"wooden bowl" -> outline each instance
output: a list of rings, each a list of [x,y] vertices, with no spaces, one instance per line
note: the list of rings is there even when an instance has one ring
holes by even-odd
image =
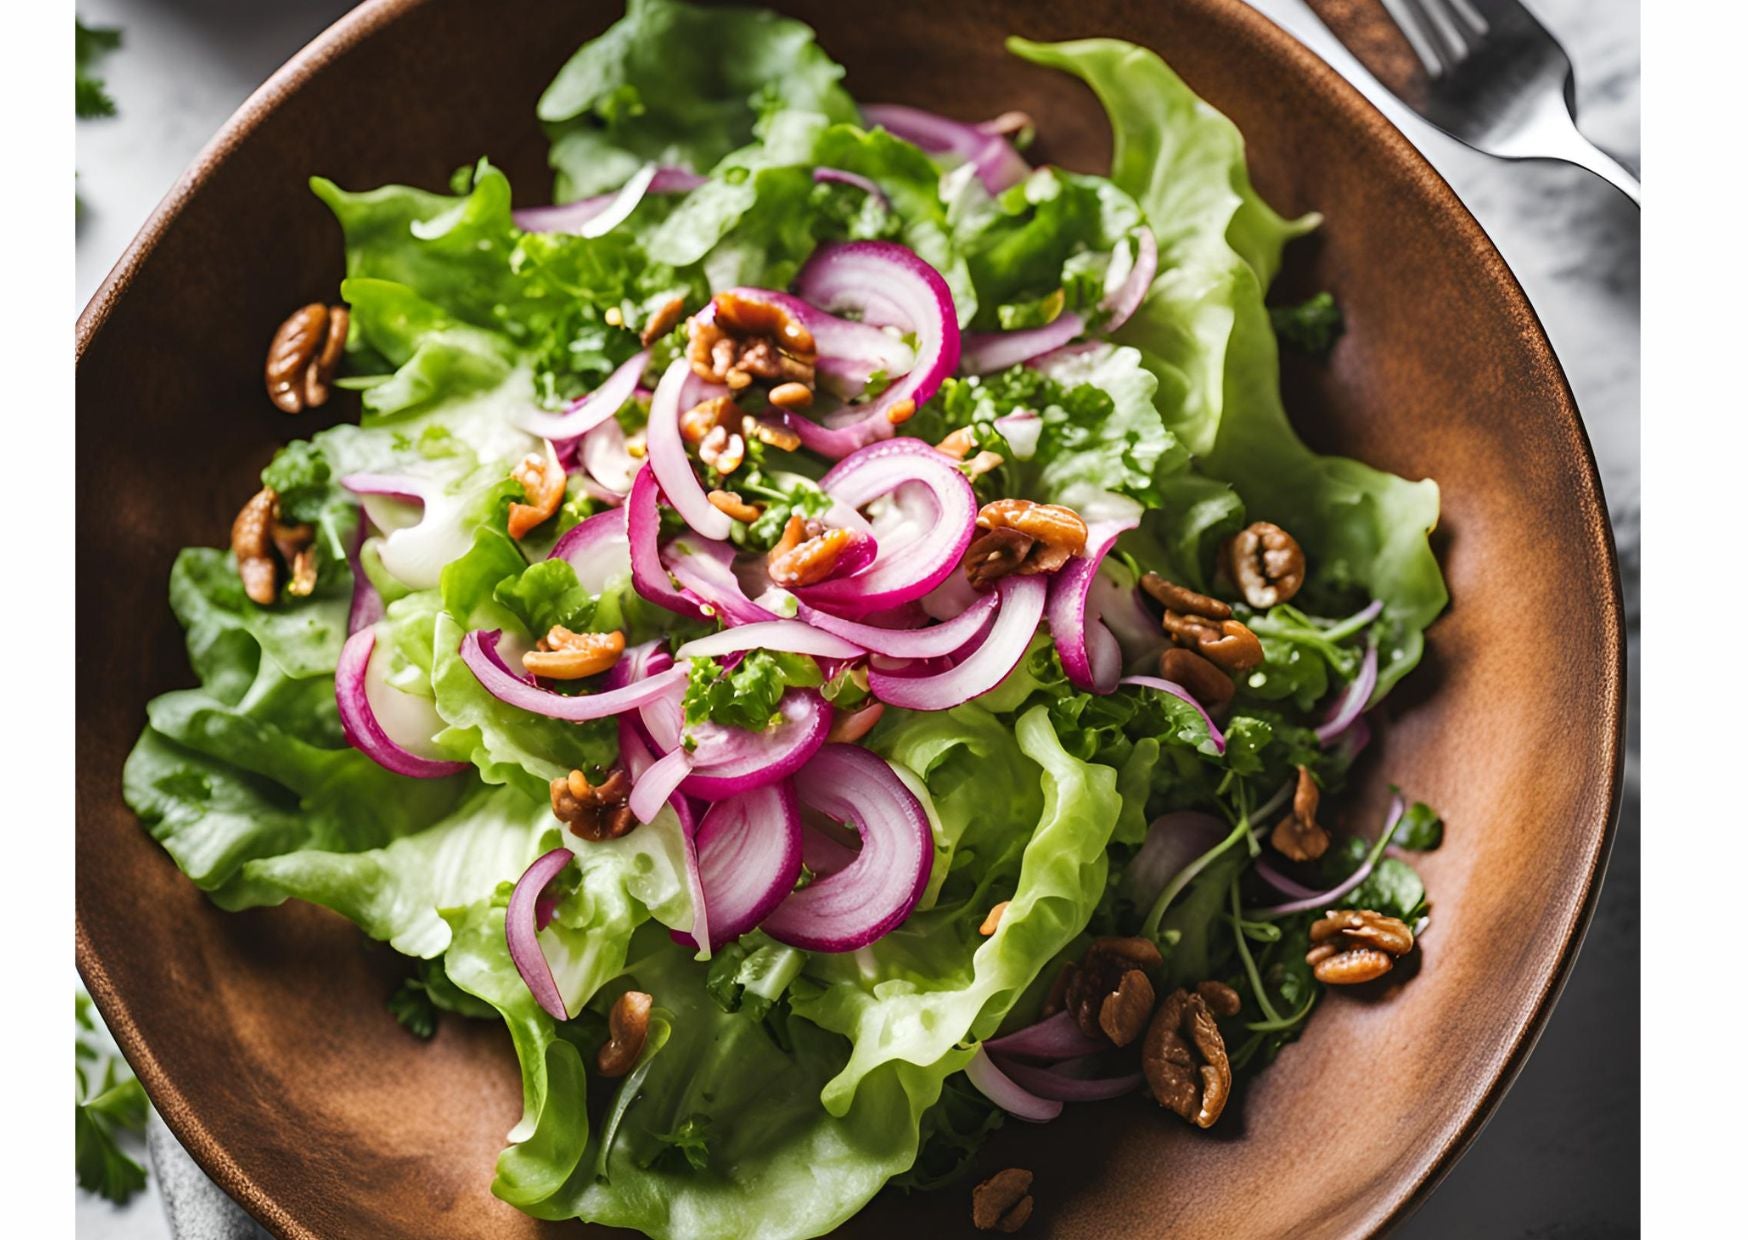
[[[1292,247],[1282,292],[1336,291],[1349,328],[1327,365],[1288,361],[1283,383],[1289,409],[1312,444],[1442,484],[1445,515],[1437,539],[1454,605],[1430,632],[1427,661],[1390,700],[1388,737],[1365,769],[1359,813],[1375,813],[1391,778],[1447,815],[1446,845],[1423,864],[1437,910],[1417,974],[1378,1002],[1336,994],[1211,1134],[1134,1101],[1079,1107],[1048,1128],[1009,1125],[984,1160],[1037,1171],[1035,1236],[1348,1236],[1379,1230],[1411,1209],[1474,1136],[1532,1047],[1579,946],[1604,864],[1622,771],[1623,625],[1613,546],[1591,454],[1563,374],[1523,293],[1476,222],[1400,133],[1322,62],[1238,0],[842,4],[798,0],[778,4],[814,24],[860,98],[918,103],[969,118],[1020,106],[1040,120],[1042,157],[1102,171],[1110,142],[1101,111],[1080,83],[1005,55],[1002,37],[1118,36],[1154,47],[1245,133],[1257,186],[1283,212],[1323,211],[1324,229]],[[532,204],[548,189],[533,101],[568,53],[618,15],[618,4],[548,0],[387,0],[362,6],[299,54],[240,109],[163,203],[78,321],[80,492],[77,532],[82,623],[78,676],[77,957],[85,981],[160,1111],[201,1165],[276,1235],[304,1237],[520,1237],[553,1231],[490,1196],[493,1161],[520,1109],[510,1041],[492,1024],[448,1019],[429,1045],[406,1036],[383,1006],[403,967],[339,918],[299,905],[228,916],[209,906],[120,801],[119,772],[152,695],[191,681],[163,589],[174,552],[186,543],[217,544],[276,442],[356,412],[342,403],[290,422],[267,404],[258,378],[266,340],[291,306],[332,296],[343,267],[339,231],[304,183],[316,171],[354,188],[399,181],[441,188],[451,170],[487,152]],[[967,1190],[879,1199],[844,1230],[856,1237],[969,1231]]]

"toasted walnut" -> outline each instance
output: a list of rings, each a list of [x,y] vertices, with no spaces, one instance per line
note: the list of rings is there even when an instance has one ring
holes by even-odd
[[[328,307],[314,302],[297,310],[277,329],[267,352],[264,374],[269,397],[280,410],[294,414],[326,403],[330,384],[340,362],[349,326],[349,312],[345,306]]]
[[[1232,1076],[1229,1062],[1213,1011],[1200,986],[1195,994],[1180,988],[1170,993],[1160,1003],[1147,1030],[1142,1049],[1142,1066],[1151,1090],[1159,1104],[1204,1130],[1217,1121],[1230,1095]]]
[[[278,508],[278,495],[270,488],[263,488],[245,504],[234,520],[231,532],[231,545],[246,594],[256,604],[267,607],[277,599],[277,567],[272,553],[271,530]]]
[[[607,1078],[623,1077],[634,1067],[642,1051],[646,1039],[653,1000],[649,994],[637,991],[626,991],[616,1000],[609,1012],[609,1039],[597,1052],[596,1065],[600,1074]]]
[[[1001,901],[992,907],[979,927],[979,934],[985,937],[992,936],[998,929],[1003,916],[1010,905],[1011,901]]]
[[[616,630],[605,633],[575,633],[564,627],[554,625],[539,642],[536,650],[524,654],[522,660],[525,669],[536,676],[560,680],[575,680],[597,675],[610,669],[616,664],[625,647],[623,632]]]
[[[760,506],[744,502],[736,491],[712,490],[706,495],[710,503],[720,511],[737,521],[750,524],[758,519],[763,510]]]
[[[1085,522],[1069,507],[1004,497],[983,506],[977,517],[977,527],[988,532],[971,543],[964,561],[970,583],[980,589],[1009,574],[1026,575],[1053,572],[1084,551],[1088,531]]]
[[[1065,1005],[1082,1031],[1092,1037],[1104,1032],[1119,1047],[1133,1041],[1141,1033],[1155,996],[1146,972],[1158,968],[1164,960],[1156,945],[1147,939],[1113,937],[1096,939],[1069,977],[1064,997]]]
[[[679,322],[684,313],[685,299],[683,295],[675,295],[655,310],[646,322],[640,333],[640,342],[646,347],[652,344],[655,340],[671,331]]]
[[[784,409],[801,408],[811,405],[813,398],[813,390],[805,384],[794,382],[787,382],[772,388],[767,397],[770,404],[775,407]]]
[[[1317,980],[1328,985],[1348,985],[1372,981],[1390,971],[1396,958],[1404,956],[1414,948],[1413,931],[1401,920],[1369,910],[1344,909],[1331,912],[1314,923],[1310,930],[1311,949],[1306,957]]]
[[[724,395],[705,399],[681,415],[680,426],[682,437],[688,444],[699,445],[709,436],[719,430],[725,433],[736,429],[742,425],[745,415],[731,396]]]
[[[972,1220],[975,1228],[982,1230],[998,1230],[1005,1233],[1017,1232],[1032,1215],[1034,1203],[1030,1190],[1034,1174],[1026,1169],[1008,1168],[974,1187],[972,1195]]]
[[[968,547],[964,560],[964,565],[969,581],[975,588],[984,589],[992,585],[999,579],[1019,570],[1034,545],[1035,540],[1017,530],[1003,528],[990,530],[974,539]]]
[[[741,434],[730,432],[719,426],[709,432],[698,446],[699,459],[719,474],[725,476],[733,473],[743,463],[745,455],[745,445]]]
[[[1284,856],[1295,862],[1315,861],[1324,854],[1330,843],[1329,833],[1315,821],[1321,793],[1307,767],[1300,766],[1291,811],[1278,822],[1270,837],[1271,845]]]
[[[1230,606],[1222,601],[1199,593],[1171,581],[1154,572],[1143,574],[1140,584],[1143,590],[1162,605],[1167,612],[1214,621],[1230,618],[1232,614]]]
[[[839,528],[825,529],[812,526],[797,515],[792,515],[783,536],[767,559],[767,573],[774,583],[787,589],[817,584],[829,578],[835,571],[856,536],[851,530]]]
[[[810,331],[779,304],[728,292],[717,294],[705,311],[691,318],[687,357],[695,374],[707,381],[726,384],[732,391],[744,390],[757,378],[779,384],[798,383],[812,390],[816,345]]]
[[[519,540],[556,513],[563,502],[566,486],[566,473],[551,442],[546,441],[543,452],[528,453],[511,472],[510,477],[522,486],[526,502],[512,503],[509,508],[507,529],[511,538]]]
[[[1218,712],[1231,701],[1236,689],[1229,676],[1207,658],[1187,648],[1172,646],[1162,652],[1160,659],[1160,676],[1186,690],[1209,712]]]
[[[554,815],[580,838],[594,842],[620,838],[638,825],[627,803],[632,785],[625,772],[615,769],[597,786],[592,786],[582,771],[575,770],[550,782],[550,797]]]
[[[1298,593],[1305,581],[1305,557],[1299,544],[1289,533],[1272,523],[1260,521],[1252,524],[1235,536],[1227,547],[1228,570],[1249,606],[1261,610],[1288,601]]]

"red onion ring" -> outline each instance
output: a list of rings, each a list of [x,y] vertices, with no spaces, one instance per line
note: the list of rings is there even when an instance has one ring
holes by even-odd
[[[980,1046],[966,1068],[966,1075],[975,1088],[1004,1111],[1019,1119],[1037,1123],[1047,1122],[1058,1117],[1063,1109],[1062,1101],[1041,1097],[1022,1087],[999,1068]]]
[[[475,630],[464,637],[460,649],[462,659],[488,693],[509,705],[548,717],[577,723],[619,714],[685,685],[686,670],[676,668],[623,687],[585,695],[566,695],[543,689],[516,676],[496,652],[501,632]]]
[[[579,584],[591,594],[600,594],[631,571],[631,565],[625,515],[617,510],[600,513],[586,519],[566,532],[554,546],[548,559],[565,559],[575,571]]]
[[[797,620],[777,619],[757,622],[723,630],[685,643],[675,653],[675,658],[714,657],[760,649],[834,659],[856,659],[864,654],[863,648],[832,633]]]
[[[663,563],[659,549],[660,517],[658,503],[658,485],[651,465],[647,461],[634,478],[624,508],[633,586],[637,593],[648,600],[688,618],[704,620],[710,618],[696,602],[675,588]]]
[[[359,473],[340,478],[340,485],[360,497],[366,516],[385,535],[378,551],[383,567],[396,579],[417,590],[437,587],[443,567],[467,552],[472,542],[472,528],[457,518],[456,501],[430,479],[406,475]],[[423,509],[417,520],[410,520],[396,505],[417,504]]]
[[[681,708],[687,669],[676,666],[668,675],[679,675],[680,681],[641,707],[640,716],[657,753],[679,752],[687,756],[690,772],[680,786],[687,793],[710,801],[750,791],[789,776],[809,761],[824,743],[831,721],[831,709],[815,691],[790,688],[778,702],[779,722],[757,733],[708,721],[686,729]],[[684,735],[693,742],[689,749],[681,743]]]
[[[829,167],[816,167],[812,174],[814,182],[843,184],[862,190],[886,209],[891,210],[890,199],[876,182],[865,176],[850,171]]]
[[[639,352],[615,369],[597,388],[572,402],[563,413],[555,414],[537,410],[523,411],[516,420],[517,427],[531,434],[553,441],[555,446],[569,445],[610,419],[631,399],[649,359],[648,349]]]
[[[912,332],[918,340],[911,368],[870,402],[845,411],[857,420],[832,429],[795,413],[785,414],[787,423],[809,449],[832,459],[842,459],[860,447],[893,436],[895,407],[904,401],[913,412],[927,402],[960,363],[960,332],[951,293],[940,274],[908,248],[892,242],[862,241],[819,245],[796,277],[795,288],[803,299],[831,313],[855,309],[864,323],[897,327]]]
[[[897,659],[931,658],[951,654],[971,640],[988,621],[998,604],[1000,596],[996,591],[978,595],[966,610],[947,622],[927,627],[896,629],[847,620],[800,602],[797,609],[798,618],[817,629],[836,636],[869,652]]]
[[[993,1054],[1000,1054],[1005,1059],[1011,1057],[1053,1062],[1099,1052],[1110,1048],[1104,1040],[1090,1037],[1081,1030],[1070,1013],[1063,1011],[1015,1031],[983,1042],[983,1049]]]
[[[1102,327],[1105,332],[1113,332],[1127,322],[1143,302],[1157,273],[1158,263],[1157,243],[1152,230],[1143,224],[1135,234],[1136,250],[1134,262],[1123,282],[1103,298],[1099,306],[1108,316]]]
[[[716,802],[699,823],[697,842],[701,877],[713,915],[706,935],[712,951],[754,929],[793,891],[802,867],[802,826],[795,792],[787,780]],[[696,937],[676,930],[670,936],[677,942],[697,947]]]
[[[685,596],[697,603],[702,616],[716,618],[729,625],[742,625],[773,621],[782,617],[747,597],[734,570],[735,550],[731,544],[692,536],[683,536],[672,540],[662,551],[661,562],[680,586]]]
[[[670,800],[678,795],[678,789],[692,769],[692,755],[683,747],[677,747],[657,759],[636,779],[628,803],[633,815],[641,822],[650,822]]]
[[[1368,644],[1359,672],[1332,705],[1325,722],[1314,730],[1320,745],[1327,746],[1345,731],[1364,711],[1378,683],[1378,658],[1375,644]]]
[[[547,887],[575,857],[570,849],[561,847],[551,850],[534,861],[516,883],[506,909],[505,928],[508,951],[519,975],[541,1008],[556,1021],[567,1021],[570,1016],[552,974],[550,966],[538,941],[538,906]]]
[[[985,130],[976,124],[957,121],[925,110],[894,104],[872,104],[861,107],[864,118],[932,154],[950,154],[975,167],[978,178],[991,194],[998,194],[1025,179],[1032,170],[1002,135]]]
[[[1066,312],[1044,326],[1011,331],[971,333],[965,337],[960,363],[963,372],[971,376],[999,372],[1062,348],[1086,331],[1086,322],[1078,313]]]
[[[347,633],[350,636],[372,625],[382,618],[385,608],[380,594],[370,580],[363,567],[362,552],[366,538],[369,521],[361,506],[356,533],[347,556],[348,564],[353,577],[353,592],[348,612]]]
[[[1100,694],[1113,693],[1122,672],[1122,654],[1115,637],[1103,622],[1090,591],[1101,564],[1121,534],[1137,527],[1138,517],[1097,523],[1090,525],[1085,550],[1054,574],[1050,583],[1047,616],[1054,643],[1067,677],[1079,689]]]
[[[775,940],[809,951],[847,952],[869,944],[902,923],[915,907],[927,885],[933,862],[933,834],[920,802],[883,759],[855,745],[826,745],[795,775],[795,789],[801,803],[837,821],[854,825],[863,843],[850,865],[791,893],[763,920],[762,928]]]
[[[1150,612],[1142,599],[1132,571],[1124,563],[1107,556],[1090,582],[1088,607],[1093,609],[1118,642],[1126,669],[1157,665],[1157,658],[1168,643],[1158,618]]]
[[[343,733],[347,742],[388,771],[414,778],[443,778],[468,769],[469,763],[439,760],[417,754],[391,736],[380,720],[369,696],[369,670],[375,646],[374,627],[366,627],[353,634],[344,642],[335,673],[336,701]],[[423,739],[427,742],[444,724],[433,708],[427,706],[432,726]],[[400,692],[384,685],[386,692]]]
[[[700,870],[696,839],[698,823],[690,803],[683,795],[673,795],[668,803],[680,821],[688,892],[693,910],[692,932],[707,940],[710,936],[708,908]],[[620,760],[635,784],[655,761],[637,724],[635,713],[629,712],[617,718]],[[647,652],[655,647],[653,641],[640,648]]]
[[[1014,1062],[1002,1061],[998,1066],[1016,1085],[1039,1098],[1061,1102],[1081,1102],[1111,1099],[1133,1092],[1142,1084],[1142,1074],[1138,1072],[1107,1078],[1073,1076],[1062,1071]]]
[[[1137,675],[1121,678],[1120,684],[1147,688],[1166,693],[1190,704],[1203,719],[1217,753],[1224,754],[1226,746],[1225,737],[1204,708],[1188,691],[1176,683],[1154,676]]]
[[[641,464],[626,451],[626,436],[616,418],[608,418],[582,436],[576,448],[578,462],[587,475],[606,495],[605,502],[619,504],[629,492],[633,478]]]
[[[512,212],[512,221],[525,232],[572,232],[587,236],[601,235],[630,215],[646,193],[685,193],[705,183],[705,178],[680,167],[662,166],[655,168],[623,214],[604,229],[597,222],[609,209],[619,202],[645,173],[641,170],[623,188],[567,204],[520,209]],[[582,231],[593,222],[599,231],[589,232]]]
[[[870,668],[869,687],[874,696],[890,705],[919,710],[944,710],[970,700],[1000,683],[1020,663],[1043,616],[1048,587],[1040,576],[1010,576],[999,581],[1000,605],[986,637],[950,669],[933,674],[911,677]]]
[[[1374,855],[1368,854],[1367,858],[1354,873],[1332,888],[1278,905],[1244,910],[1244,917],[1255,920],[1272,920],[1301,913],[1319,911],[1330,907],[1360,885],[1373,871],[1375,864]],[[1387,841],[1392,837],[1405,810],[1405,802],[1398,793],[1393,797],[1386,815],[1382,838]],[[1260,857],[1257,864],[1262,865]]]
[[[646,434],[648,460],[666,498],[691,528],[708,538],[728,539],[734,524],[727,515],[711,505],[688,457],[678,422],[683,412],[712,393],[694,374],[687,359],[677,358],[664,373],[653,396]]]

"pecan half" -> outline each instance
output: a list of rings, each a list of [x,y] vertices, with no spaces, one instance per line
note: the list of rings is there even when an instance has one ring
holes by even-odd
[[[536,650],[524,654],[522,660],[525,669],[534,675],[556,680],[575,680],[597,675],[614,667],[624,649],[624,635],[618,630],[602,633],[576,633],[555,624],[539,642]]]
[[[271,533],[278,509],[278,497],[274,490],[263,487],[245,504],[232,523],[231,544],[245,592],[252,601],[261,606],[271,605],[277,599],[277,566],[273,556]]]
[[[1160,676],[1184,688],[1209,712],[1218,712],[1231,701],[1235,693],[1235,687],[1230,677],[1210,660],[1188,648],[1173,646],[1162,652],[1160,659]]]
[[[972,586],[978,589],[987,589],[999,579],[1020,570],[1036,541],[1018,530],[1001,528],[990,530],[974,539],[968,547],[964,560],[965,571]]]
[[[976,1186],[972,1194],[972,1219],[975,1229],[1012,1233],[1018,1231],[1031,1216],[1034,1203],[1030,1190],[1034,1174],[1026,1169],[1008,1168]]]
[[[691,318],[687,357],[695,374],[707,381],[726,384],[733,392],[745,389],[757,378],[779,384],[796,383],[812,389],[816,346],[811,333],[781,305],[729,292],[717,293],[705,311]]]
[[[684,295],[677,294],[665,302],[652,313],[640,332],[640,341],[646,348],[660,337],[672,330],[679,322],[684,313],[685,300]]]
[[[1333,911],[1312,924],[1309,934],[1313,945],[1306,957],[1317,980],[1328,985],[1348,985],[1369,982],[1389,972],[1395,959],[1404,956],[1414,948],[1413,931],[1403,921],[1370,910],[1343,909]]]
[[[1206,982],[1193,993],[1180,988],[1167,995],[1160,1003],[1146,1032],[1142,1050],[1142,1066],[1153,1095],[1160,1104],[1196,1126],[1208,1129],[1219,1118],[1231,1093],[1232,1070],[1213,1011],[1203,992]],[[1225,996],[1213,991],[1221,1004],[1229,1006]]]
[[[1320,802],[1320,790],[1306,767],[1300,765],[1291,811],[1278,822],[1270,836],[1270,844],[1284,856],[1295,862],[1315,861],[1326,852],[1330,842],[1329,833],[1314,820]]]
[[[977,526],[989,533],[972,541],[964,562],[969,580],[980,589],[1011,573],[1026,575],[1057,571],[1071,558],[1084,552],[1088,530],[1083,519],[1069,507],[1053,504],[1040,504],[1027,499],[1001,498],[983,506],[977,517]]]
[[[513,539],[521,539],[542,523],[556,514],[563,501],[566,488],[566,474],[551,441],[544,443],[544,452],[528,453],[511,472],[510,477],[522,486],[527,503],[513,503],[509,506],[507,529]]]
[[[774,547],[767,561],[767,573],[774,583],[787,589],[817,584],[830,577],[856,536],[852,530],[838,528],[817,528],[796,514],[791,516],[782,539]]]
[[[1191,590],[1151,572],[1143,575],[1141,586],[1146,593],[1164,606],[1163,628],[1179,646],[1191,647],[1222,670],[1234,674],[1247,671],[1261,664],[1264,654],[1260,641],[1248,627],[1233,618],[1229,604]]]
[[[1065,988],[1064,1003],[1082,1031],[1092,1037],[1102,1033],[1118,1046],[1127,1045],[1140,1035],[1154,1000],[1154,990],[1147,974],[1164,963],[1157,946],[1146,938],[1098,938],[1074,968]]]
[[[341,360],[349,324],[349,311],[343,304],[329,307],[313,302],[297,310],[280,325],[270,343],[263,371],[268,395],[278,409],[293,414],[324,404],[329,397],[329,386]]]
[[[634,1067],[642,1051],[646,1039],[653,1000],[649,994],[637,991],[626,991],[616,1000],[609,1012],[609,1040],[598,1050],[595,1065],[602,1076],[608,1078],[624,1077]]]
[[[1154,572],[1143,574],[1140,583],[1142,590],[1162,605],[1168,613],[1177,613],[1187,616],[1204,618],[1209,621],[1223,620],[1232,617],[1231,607],[1222,601],[1199,593],[1169,580]]]
[[[831,743],[852,743],[860,740],[871,732],[883,716],[885,707],[882,702],[872,701],[860,707],[847,712],[840,708],[834,708],[834,720],[828,732],[827,741]]]
[[[551,805],[555,816],[580,838],[593,842],[621,838],[639,825],[627,802],[633,785],[624,771],[615,769],[597,786],[592,786],[581,770],[572,770],[568,776],[552,780],[550,784]]]
[[[1228,570],[1249,606],[1261,610],[1288,601],[1296,595],[1304,584],[1306,564],[1302,548],[1292,536],[1278,526],[1268,522],[1259,521],[1252,524],[1235,536],[1227,547]]]

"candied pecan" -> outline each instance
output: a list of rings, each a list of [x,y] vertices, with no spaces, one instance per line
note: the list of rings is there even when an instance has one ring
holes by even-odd
[[[519,540],[556,513],[563,502],[566,486],[566,473],[551,442],[546,440],[543,453],[537,452],[527,454],[509,476],[522,486],[527,503],[515,502],[509,506],[507,529],[511,538]]]
[[[721,490],[712,490],[706,495],[709,502],[720,511],[738,521],[749,524],[757,520],[763,511],[761,507],[743,501],[737,492]]]
[[[1231,1017],[1237,1015],[1242,1006],[1242,999],[1236,990],[1222,981],[1208,980],[1197,984],[1195,991],[1217,1017]]]
[[[624,650],[624,637],[621,631],[575,633],[562,626],[555,625],[540,639],[536,650],[522,655],[524,669],[537,676],[561,680],[576,680],[599,674],[612,668]]]
[[[1162,625],[1173,640],[1184,646],[1193,646],[1197,652],[1220,668],[1230,673],[1241,673],[1260,665],[1264,656],[1260,641],[1248,627],[1234,619],[1212,620],[1202,616],[1185,615],[1169,610],[1164,613]]]
[[[1208,1128],[1219,1118],[1230,1095],[1232,1077],[1230,1065],[1212,1008],[1203,991],[1204,983],[1194,994],[1181,988],[1169,993],[1160,1003],[1148,1027],[1142,1049],[1142,1066],[1151,1090],[1159,1104],[1201,1128]]]
[[[1230,618],[1232,614],[1230,606],[1222,601],[1196,592],[1169,580],[1154,572],[1143,574],[1140,582],[1142,589],[1151,597],[1160,602],[1167,612],[1214,621]]]
[[[632,785],[624,771],[615,769],[597,786],[592,786],[581,770],[575,770],[550,782],[550,797],[554,815],[579,837],[594,842],[620,838],[636,827],[637,821],[627,804]]]
[[[1011,902],[1004,900],[993,906],[979,927],[979,934],[985,937],[992,936],[999,927],[1002,918]]]
[[[1173,646],[1163,651],[1160,658],[1160,676],[1185,689],[1208,711],[1217,712],[1231,701],[1235,692],[1235,687],[1230,677],[1208,659],[1188,648]]]
[[[246,594],[256,604],[267,607],[277,598],[277,567],[272,554],[271,529],[278,511],[278,497],[274,490],[264,487],[245,504],[234,520],[231,532],[231,545]]]
[[[1002,466],[1005,460],[1001,455],[992,451],[981,451],[968,462],[964,464],[963,469],[969,480],[974,480]]]
[[[812,404],[813,392],[807,385],[796,382],[786,382],[773,387],[767,396],[768,402],[774,407],[786,409],[807,407]]]
[[[711,382],[724,383],[733,391],[745,389],[757,378],[778,383],[797,383],[812,389],[817,345],[808,329],[776,303],[728,292],[717,294],[705,311],[691,318],[687,357],[696,375]]]
[[[794,451],[800,447],[801,441],[797,434],[786,427],[748,416],[742,419],[742,433],[744,438],[757,440],[767,445],[786,451]]]
[[[1299,766],[1296,786],[1291,811],[1278,822],[1270,837],[1271,845],[1284,856],[1295,862],[1317,860],[1327,850],[1330,840],[1328,832],[1315,821],[1320,798],[1319,788],[1306,767]]]
[[[767,572],[773,582],[787,589],[817,584],[830,577],[855,538],[854,531],[840,528],[824,529],[808,537],[791,540],[791,531],[798,531],[799,516],[794,515],[785,530],[784,538],[774,548],[767,562]],[[801,523],[799,529],[805,533],[806,523]]]
[[[1034,1203],[1029,1191],[1033,1181],[1033,1173],[1026,1169],[1008,1168],[974,1187],[972,1195],[972,1220],[975,1228],[1013,1233],[1020,1229],[1031,1216]]]
[[[1249,606],[1261,610],[1288,601],[1298,593],[1305,581],[1305,558],[1299,543],[1282,528],[1269,522],[1257,521],[1238,533],[1227,546],[1228,570]]]
[[[975,445],[975,435],[969,426],[959,428],[951,432],[935,445],[936,450],[957,460],[963,460]]]
[[[1008,574],[1028,575],[1056,571],[1071,558],[1084,552],[1087,534],[1085,522],[1069,507],[1006,497],[984,505],[977,516],[977,527],[988,532],[971,543],[964,561],[968,577],[973,585],[981,589]]]
[[[968,547],[964,560],[964,564],[969,582],[976,588],[983,589],[993,585],[997,580],[1018,570],[1034,546],[1035,540],[1017,530],[1004,528],[990,530],[974,539]]]
[[[1063,1001],[1082,1031],[1092,1037],[1102,1032],[1117,1045],[1126,1045],[1140,1034],[1148,1012],[1138,1010],[1143,1001],[1150,1011],[1155,993],[1146,972],[1158,968],[1164,960],[1156,945],[1145,938],[1097,938],[1084,955],[1068,981]]]
[[[698,445],[714,432],[720,430],[726,433],[740,426],[746,417],[731,396],[723,395],[705,399],[681,415],[680,428],[683,439],[689,444]]]
[[[742,436],[718,426],[708,433],[698,447],[699,459],[719,474],[725,476],[737,470],[744,461],[745,445]]]
[[[1309,936],[1313,946],[1306,957],[1317,980],[1329,985],[1357,984],[1374,980],[1391,970],[1394,959],[1405,955],[1414,948],[1413,931],[1403,921],[1370,910],[1343,909],[1330,912],[1312,925]]]
[[[625,1076],[635,1065],[644,1047],[653,1000],[649,994],[637,991],[625,991],[615,1002],[609,1012],[609,1040],[597,1051],[596,1068],[603,1077],[616,1078]]]
[[[684,312],[685,295],[677,294],[665,302],[652,313],[640,332],[640,342],[646,347],[671,330],[678,324]]]
[[[316,302],[299,308],[279,326],[270,344],[263,373],[269,397],[280,410],[295,414],[309,407],[318,407],[327,401],[330,383],[341,359],[349,323],[349,312],[345,306],[328,307]]]

